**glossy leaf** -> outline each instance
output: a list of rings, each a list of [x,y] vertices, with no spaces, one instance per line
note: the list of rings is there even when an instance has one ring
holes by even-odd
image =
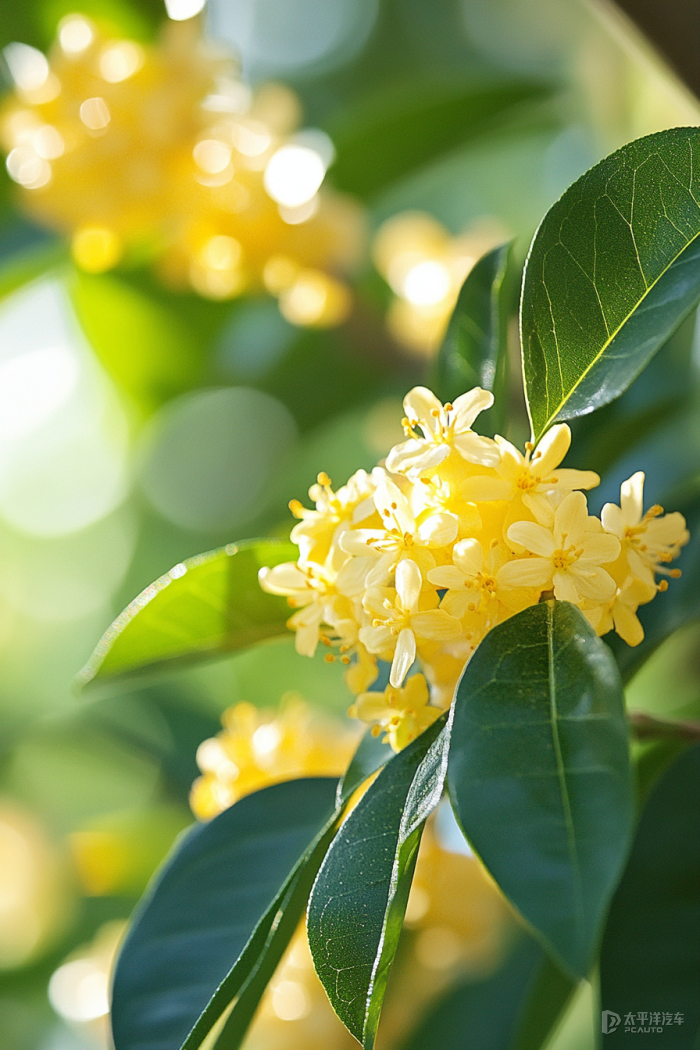
[[[529,935],[502,968],[485,980],[477,981],[472,978],[458,984],[441,997],[402,1045],[400,1050],[465,1050],[465,1033],[469,1033],[469,1045],[480,1050],[540,1050],[575,988],[575,983],[551,962],[540,945]]]
[[[552,89],[540,82],[516,82],[462,86],[411,87],[380,96],[375,94],[369,102],[348,113],[343,120],[328,129],[336,146],[338,159],[331,170],[332,182],[340,189],[362,196],[370,196],[448,151],[465,144],[488,132],[493,132],[495,121],[524,103],[544,99]]]
[[[628,864],[612,902],[601,953],[601,1006],[620,1015],[622,1023],[617,1032],[624,1036],[625,1018],[628,1013],[659,1011],[672,1016],[672,1022],[662,1021],[662,1033],[626,1036],[638,1046],[657,1039],[660,1046],[681,1050],[696,1045],[700,1023],[700,842],[697,817],[700,812],[700,744],[681,755],[653,789],[641,818]],[[615,1034],[603,1035],[603,1046],[614,1045]],[[682,1023],[675,1023],[676,1014],[682,1015]]]
[[[337,1015],[365,1048],[373,1047],[390,969],[396,951],[425,819],[440,800],[445,772],[449,732],[445,715],[388,763],[343,824],[325,858],[310,898],[307,921],[309,942],[316,969]]]
[[[269,932],[299,873],[293,870],[332,816],[337,780],[319,777],[278,784],[244,798],[209,823],[196,826],[181,839],[138,912],[120,954],[115,976],[112,1013],[115,1050],[175,1050],[183,1045],[195,1048],[247,980],[268,940]]]
[[[507,896],[572,975],[585,977],[598,942],[604,915],[626,857],[633,819],[633,790],[621,682],[609,650],[594,633],[578,609],[568,603],[548,602],[532,606],[492,630],[478,648],[458,685],[449,766],[449,786],[453,807],[465,834]]]
[[[150,585],[121,613],[103,636],[79,678],[80,685],[111,683],[121,679],[130,680],[151,671],[237,650],[285,633],[290,611],[285,599],[265,593],[259,586],[257,574],[261,567],[295,559],[298,553],[296,546],[286,541],[266,539],[246,541],[186,560]]]
[[[480,432],[492,434],[503,427],[506,406],[508,305],[507,298],[508,287],[505,280],[512,241],[494,249],[482,257],[466,277],[436,360],[434,386],[437,396],[444,402],[454,401],[459,395],[477,385],[494,393],[495,405],[480,418]]]
[[[691,622],[700,620],[700,495],[696,494],[691,497],[669,506],[668,510],[677,510],[684,514],[690,533],[689,543],[683,549],[674,566],[680,568],[682,575],[680,579],[671,579],[667,591],[656,595],[652,602],[638,609],[638,617],[644,629],[644,639],[637,647],[630,647],[613,632],[605,636],[605,641],[613,651],[623,678],[628,681],[639,670],[660,644],[676,630]]]
[[[700,296],[700,128],[675,128],[642,138],[618,150],[579,179],[548,212],[533,241],[524,276],[521,319],[524,380],[534,439],[538,439],[554,421],[583,415],[614,399],[629,385],[697,303]]]

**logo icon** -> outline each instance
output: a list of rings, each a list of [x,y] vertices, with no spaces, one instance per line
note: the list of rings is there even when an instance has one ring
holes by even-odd
[[[614,1032],[621,1023],[621,1016],[615,1012],[607,1010],[603,1010],[602,1013],[602,1034],[610,1034]]]

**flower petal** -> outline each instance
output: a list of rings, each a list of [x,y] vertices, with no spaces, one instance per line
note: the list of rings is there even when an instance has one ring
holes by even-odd
[[[294,562],[290,562],[271,567],[264,567],[259,570],[258,576],[261,587],[267,592],[280,595],[291,594],[308,588],[308,580],[306,574],[302,572]]]
[[[510,526],[507,533],[508,539],[520,545],[533,553],[545,558],[550,558],[556,548],[554,539],[551,532],[543,526],[535,522],[519,521]]]
[[[422,522],[418,529],[418,535],[425,546],[434,547],[447,546],[455,540],[458,530],[458,520],[454,515],[446,513],[435,513]]]
[[[385,531],[377,529],[346,529],[339,538],[339,544],[342,550],[353,556],[369,556],[378,555],[375,544],[386,537]]]
[[[555,472],[551,479],[556,479],[555,483],[558,488],[570,490],[588,490],[597,486],[600,484],[600,476],[596,473],[592,471],[587,471],[565,468],[559,468]],[[546,478],[543,482],[543,487],[546,487]]]
[[[443,406],[434,393],[424,386],[416,386],[404,398],[403,406],[410,423],[418,422],[424,426],[432,433],[436,435],[440,433],[441,427],[441,420],[445,415]]]
[[[626,481],[622,483],[620,491],[621,495],[620,505],[625,522],[627,526],[633,526],[639,523],[643,514],[643,494],[645,475],[643,471],[638,471]]]
[[[392,448],[386,459],[386,469],[392,473],[404,474],[412,476],[417,476],[433,470],[438,466],[449,456],[450,450],[449,446],[445,444],[437,444],[417,439],[410,439]]]
[[[617,586],[612,577],[602,568],[592,563],[586,562],[581,559],[567,571],[573,576],[577,590],[582,597],[598,602],[606,602],[611,600],[615,594]]]
[[[635,612],[631,608],[619,601],[616,601],[613,607],[613,618],[615,630],[626,643],[631,646],[636,646],[641,643],[644,637],[644,630]]]
[[[571,431],[567,424],[563,423],[552,427],[541,440],[534,451],[532,459],[532,470],[539,476],[545,478],[555,470],[565,457],[571,443]]]
[[[399,634],[393,659],[390,675],[390,684],[396,688],[401,686],[408,671],[415,661],[416,651],[416,641],[413,631],[405,627]]]
[[[319,636],[319,630],[317,625],[306,625],[297,628],[295,638],[295,644],[296,652],[300,655],[310,657],[314,656],[318,644]]]
[[[395,637],[387,627],[380,626],[376,627],[372,626],[365,626],[360,629],[359,634],[360,640],[369,652],[375,653],[380,655],[387,652],[392,652],[394,648]]]
[[[591,534],[587,532],[582,543],[583,552],[580,558],[600,564],[605,564],[616,560],[620,553],[620,541],[616,536],[604,533]]]
[[[484,560],[482,544],[477,540],[472,538],[468,538],[458,542],[453,549],[453,562],[466,576],[473,576],[479,573],[482,569]]]
[[[489,467],[494,467],[500,462],[500,456],[498,448],[492,439],[478,435],[469,430],[454,435],[453,445],[463,458],[469,462]]]
[[[374,498],[375,505],[387,530],[397,528],[402,535],[406,533],[414,534],[415,530],[415,520],[405,497],[397,485],[387,477],[377,488]]]
[[[339,572],[336,582],[336,589],[342,594],[348,597],[352,597],[364,591],[369,571],[376,565],[376,559],[370,556],[363,557],[350,557]]]
[[[456,433],[470,429],[480,413],[490,408],[495,401],[492,393],[479,387],[475,388],[459,396],[453,403],[454,414],[452,419]]]
[[[544,588],[551,582],[553,569],[552,563],[549,559],[539,558],[525,558],[512,561],[501,567],[497,575],[497,586],[509,589],[523,587],[531,587]]]
[[[422,578],[419,568],[412,559],[404,559],[397,564],[395,579],[397,595],[403,610],[408,611],[417,607],[422,585]]]
[[[620,540],[624,539],[626,528],[626,523],[621,508],[612,503],[606,503],[603,507],[601,513],[601,522],[606,532],[615,536]]]
[[[414,614],[411,619],[412,629],[419,638],[428,640],[441,641],[458,637],[461,633],[461,626],[458,620],[440,608]]]
[[[565,548],[572,545],[577,546],[581,543],[586,529],[588,516],[586,498],[582,492],[575,491],[569,494],[556,509],[554,527],[554,537],[558,548]]]
[[[445,588],[455,590],[461,590],[468,586],[470,582],[460,570],[456,566],[445,565],[430,570],[427,575],[429,582],[440,588]]]
[[[574,580],[569,571],[559,571],[554,573],[553,578],[553,586],[554,594],[557,600],[566,601],[576,604],[580,601],[581,597],[576,585],[577,581]]]

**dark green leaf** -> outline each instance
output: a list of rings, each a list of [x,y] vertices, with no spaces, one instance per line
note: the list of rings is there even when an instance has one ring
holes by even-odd
[[[272,566],[297,557],[297,548],[289,542],[271,539],[246,541],[188,559],[157,580],[132,601],[105,633],[79,677],[80,685],[108,683],[122,679],[129,681],[147,672],[237,650],[286,632],[285,624],[290,612],[285,599],[262,592],[258,582],[258,570],[265,565]]]
[[[480,424],[480,431],[492,434],[503,427],[506,404],[508,311],[506,273],[512,241],[490,251],[480,259],[465,279],[436,361],[433,389],[442,402],[450,402],[469,389],[478,385],[494,393],[495,401],[494,407],[480,417],[485,421],[485,428]]]
[[[524,377],[534,439],[538,439],[554,421],[586,414],[620,395],[698,302],[700,291],[700,128],[677,128],[653,134],[623,147],[582,176],[549,211],[534,238],[525,271],[521,321]]]
[[[363,736],[349,765],[338,786],[338,805],[342,804],[347,801],[358,787],[374,773],[387,763],[394,753],[390,745],[382,742],[379,735],[374,736],[370,729]]]
[[[626,856],[633,821],[633,789],[621,681],[608,649],[595,634],[577,608],[567,603],[546,602],[530,607],[492,630],[478,648],[458,685],[449,767],[449,792],[461,827],[500,886],[553,953],[573,975],[585,977],[599,938],[604,915]]]
[[[207,824],[197,826],[184,836],[163,868],[138,913],[119,956],[114,985],[112,1016],[116,1050],[175,1050],[184,1044],[195,1048],[243,985],[264,949],[271,928],[299,872],[293,871],[332,813],[337,780],[325,778],[292,781],[270,787],[246,797]]]
[[[540,83],[523,81],[485,85],[441,85],[430,88],[423,84],[382,95],[374,94],[371,100],[344,116],[343,122],[328,128],[336,146],[338,158],[331,171],[333,183],[340,189],[363,196],[369,196],[446,152],[461,146],[492,130],[495,121],[524,103],[541,100],[551,93],[551,87]]]
[[[532,938],[528,936],[526,941],[517,949],[502,969],[486,980],[461,982],[441,997],[402,1046],[401,1050],[464,1050],[465,1045],[483,1050],[539,1050],[561,1013],[575,986],[574,982],[549,961],[541,946]],[[465,1033],[469,1034],[469,1043],[465,1044]]]
[[[694,1046],[700,1024],[700,839],[697,831],[700,808],[700,744],[681,755],[652,791],[641,819],[627,867],[612,902],[601,953],[601,1006],[622,1018],[617,1037],[624,1034],[625,1014],[656,1011],[683,1016],[683,1024],[662,1024],[663,1034],[651,1033],[647,1039],[636,1034],[629,1040],[635,1045],[651,1044],[682,1050]],[[615,1033],[603,1037],[603,1046],[614,1046]]]
[[[338,1016],[365,1048],[373,1047],[388,976],[396,951],[424,822],[440,799],[445,773],[449,731],[445,715],[388,763],[343,824],[325,858],[311,896],[308,913],[308,934],[314,965]]]
[[[682,575],[680,579],[671,579],[666,593],[658,593],[652,601],[638,610],[638,616],[645,632],[643,641],[637,647],[630,647],[613,632],[605,636],[605,640],[613,651],[624,680],[630,680],[662,642],[676,630],[688,623],[700,619],[700,495],[696,494],[668,510],[678,510],[684,514],[690,533],[690,539],[674,566],[680,568]]]

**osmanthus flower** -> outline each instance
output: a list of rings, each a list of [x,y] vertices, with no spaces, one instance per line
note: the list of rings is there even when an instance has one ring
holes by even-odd
[[[416,518],[400,489],[389,478],[383,478],[379,483],[374,494],[374,504],[384,527],[377,529],[347,529],[339,537],[340,548],[359,562],[354,571],[364,574],[363,585],[368,587],[385,585],[399,562],[406,558],[415,561],[424,574],[436,564],[430,549],[449,547],[457,537],[458,521],[454,515],[427,511]]]
[[[439,707],[430,706],[430,694],[426,680],[423,674],[418,673],[411,676],[402,687],[387,686],[384,692],[362,692],[350,709],[350,714],[373,727],[373,735],[378,736],[382,730],[386,733],[386,739],[396,751],[401,750],[442,714]]]
[[[366,609],[373,617],[371,625],[363,626],[359,633],[360,640],[371,653],[392,658],[390,685],[399,688],[416,658],[418,644],[422,641],[446,641],[459,636],[461,629],[459,621],[437,607],[438,597],[434,591],[422,592],[423,581],[420,570],[414,561],[406,559],[399,562],[395,572],[396,588],[369,588],[363,602]]]
[[[678,555],[681,548],[688,542],[689,536],[684,516],[677,512],[664,515],[663,507],[656,505],[652,506],[647,512],[643,513],[643,492],[645,476],[640,470],[620,486],[620,506],[610,503],[604,506],[600,517],[604,530],[619,539],[631,574],[641,582],[655,589],[654,572],[667,574],[673,577],[680,576],[680,570],[669,570],[664,566]]]
[[[309,492],[317,507],[309,511],[294,501],[291,509],[301,520],[291,533],[300,548],[299,561],[260,572],[263,588],[286,596],[296,611],[287,623],[296,633],[297,651],[311,656],[322,642],[329,662],[338,658],[330,649],[337,647],[349,689],[360,698],[351,710],[361,719],[384,728],[393,747],[398,749],[450,704],[463,669],[490,629],[544,597],[573,602],[601,636],[613,628],[629,645],[638,645],[644,635],[636,610],[669,585],[666,579],[656,582],[656,574],[680,575],[667,567],[689,537],[682,514],[664,515],[659,506],[643,512],[643,474],[637,473],[622,486],[620,506],[606,504],[601,519],[588,513],[585,491],[600,482],[595,472],[560,467],[572,440],[567,424],[554,425],[534,449],[529,443],[524,454],[504,438],[483,438],[471,430],[480,412],[492,406],[492,394],[477,387],[445,406],[425,387],[415,387],[405,398],[407,440],[392,449],[383,465],[369,474],[359,470],[337,493],[324,473]],[[369,692],[379,673],[378,660],[391,663],[388,692]],[[416,661],[422,674],[403,684]]]
[[[572,492],[557,506],[551,530],[536,522],[523,521],[510,525],[507,537],[535,556],[515,559],[499,569],[497,580],[501,587],[538,587],[544,590],[553,589],[555,598],[577,604],[584,600],[594,600],[602,603],[612,599],[616,591],[615,579],[601,566],[616,560],[620,553],[620,544],[616,537],[600,532],[590,531],[586,499],[582,492]]]
[[[494,399],[491,393],[477,387],[457,398],[454,403],[442,404],[432,392],[424,387],[415,387],[404,400],[405,417],[403,424],[408,440],[392,449],[386,460],[387,470],[414,478],[431,471],[445,461],[454,448],[465,461],[490,467],[495,466],[499,460],[498,450],[494,442],[473,432],[471,428],[479,414],[492,406]]]
[[[462,486],[463,499],[475,502],[499,500],[512,500],[519,496],[529,498],[547,493],[566,493],[576,490],[593,488],[600,483],[600,477],[594,472],[559,467],[568,451],[571,441],[571,431],[566,423],[553,426],[535,448],[528,441],[524,455],[510,442],[499,435],[495,439],[501,456],[494,467],[497,476],[475,475],[467,479]]]

